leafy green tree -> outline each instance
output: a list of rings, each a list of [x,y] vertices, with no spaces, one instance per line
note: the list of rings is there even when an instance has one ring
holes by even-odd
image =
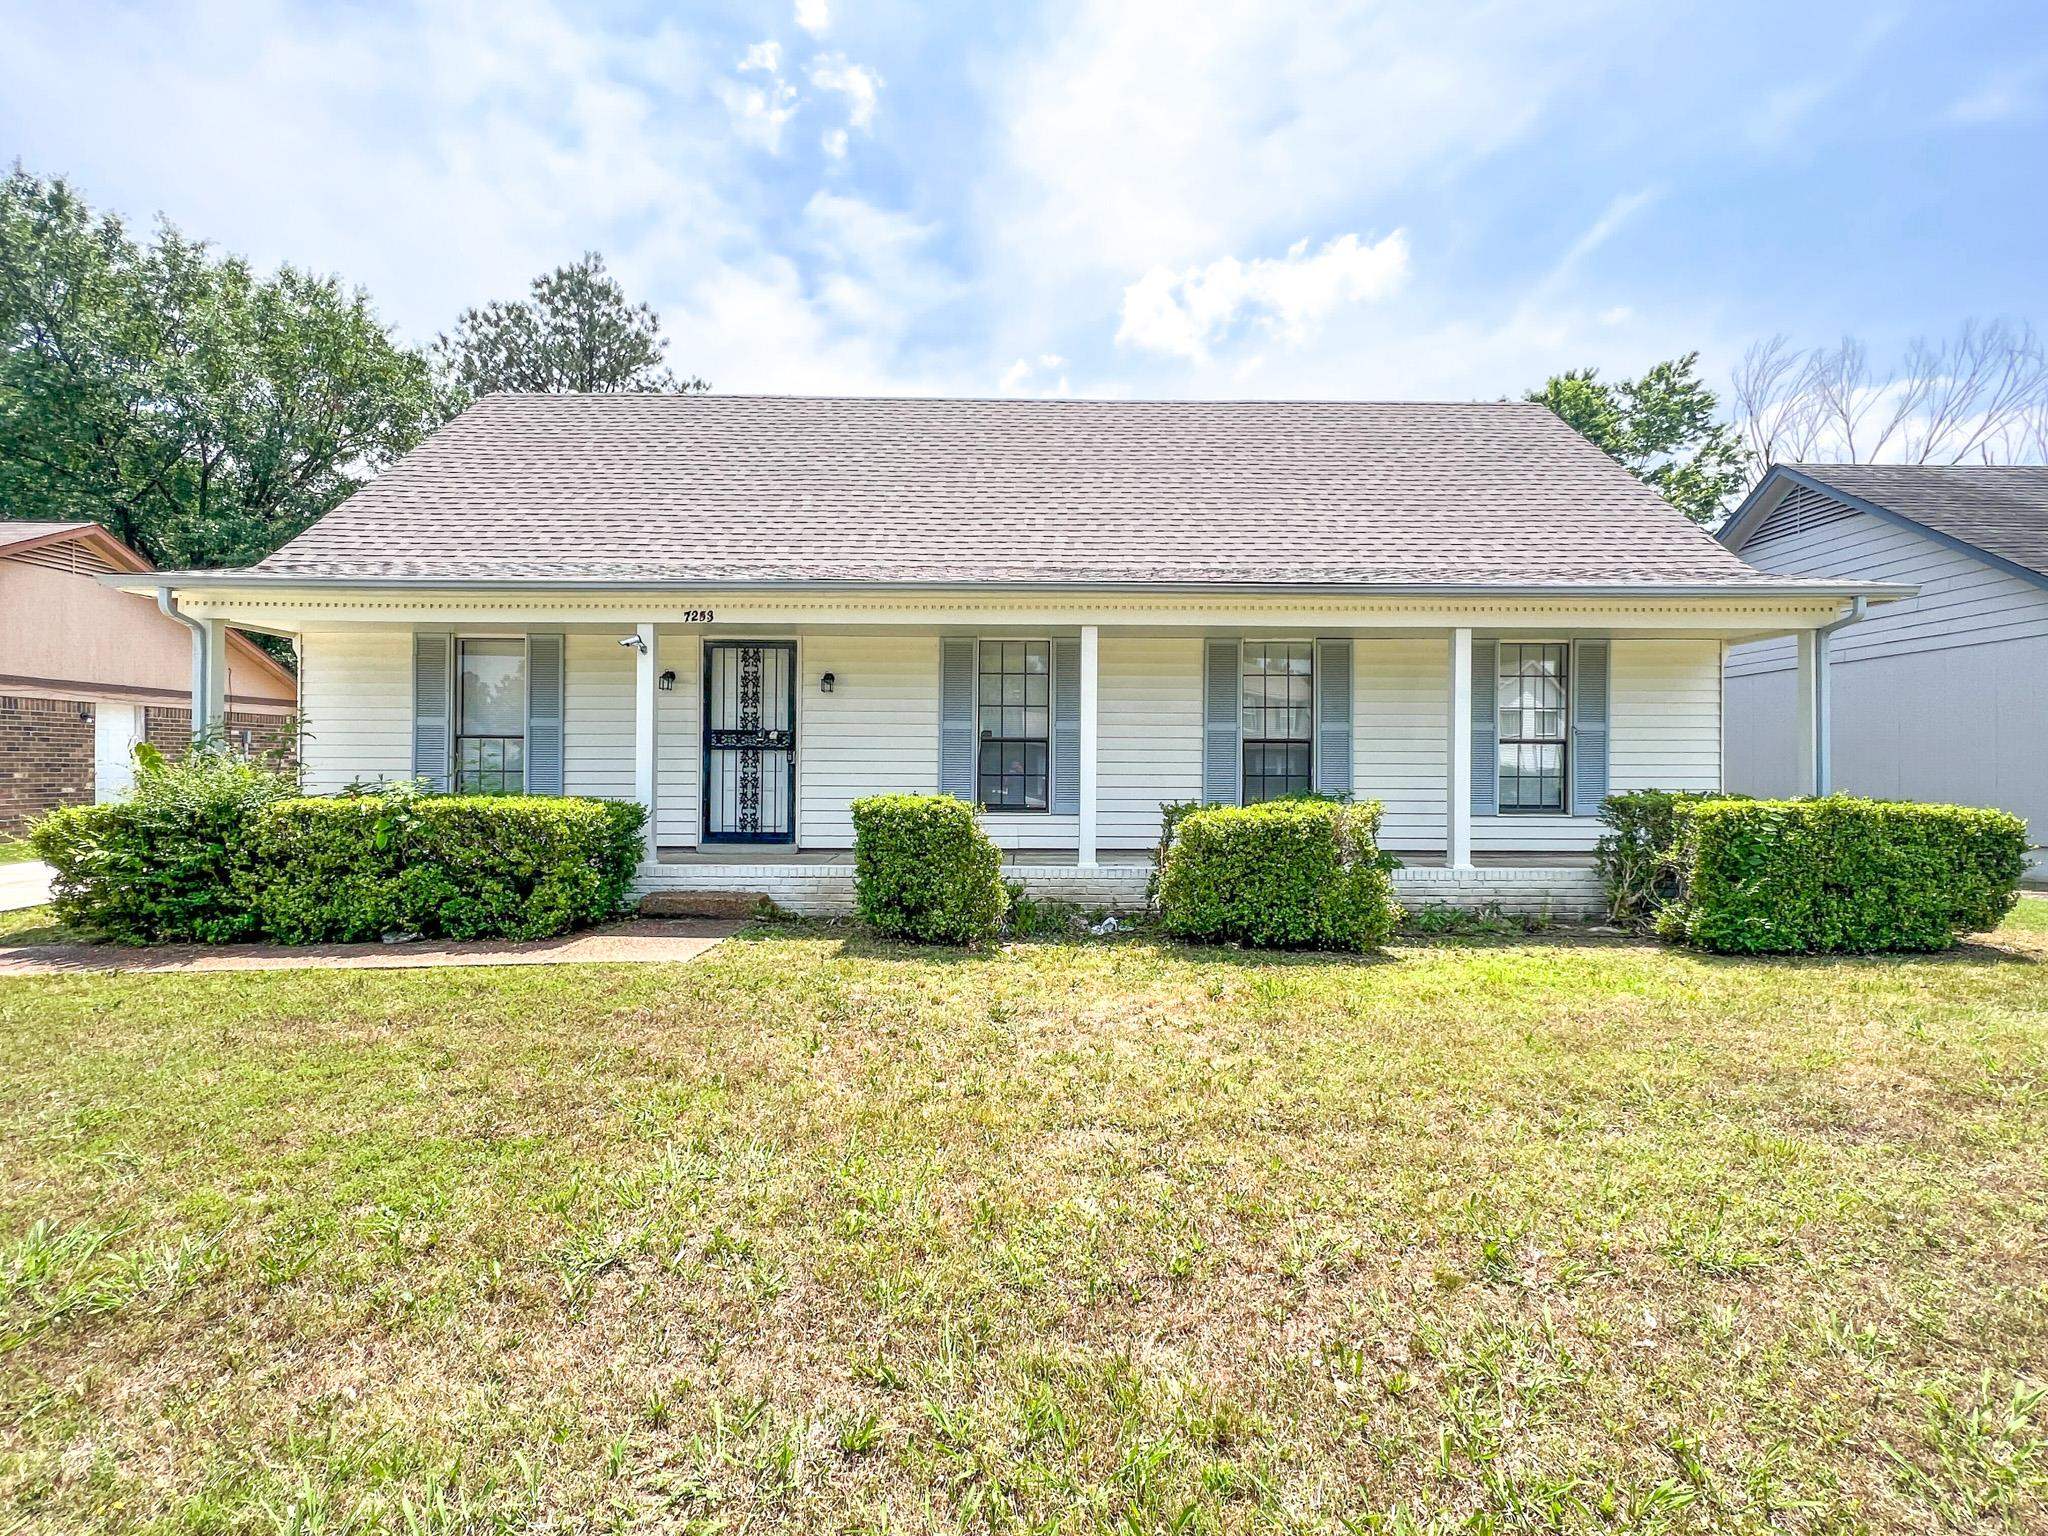
[[[1728,499],[1743,490],[1745,477],[1742,454],[1734,428],[1716,422],[1717,398],[1697,377],[1698,352],[1655,365],[1638,379],[1603,382],[1592,367],[1553,375],[1542,388],[1524,397],[1546,406],[1696,522],[1708,523],[1719,515]]]
[[[118,218],[95,214],[65,180],[36,178],[17,167],[0,185],[0,504],[10,516],[96,520],[162,566],[224,566],[250,563],[275,549],[350,494],[369,474],[416,443],[435,420],[431,371],[424,355],[393,343],[362,292],[288,266],[267,277],[164,224],[148,242],[133,239]]]
[[[462,311],[452,332],[440,336],[434,351],[443,376],[444,408],[453,413],[483,394],[499,391],[542,393],[585,392],[648,393],[707,390],[710,386],[695,376],[681,381],[664,363],[666,344],[657,314],[647,305],[629,302],[620,284],[607,272],[602,256],[595,252],[533,280],[527,300],[496,302]]]

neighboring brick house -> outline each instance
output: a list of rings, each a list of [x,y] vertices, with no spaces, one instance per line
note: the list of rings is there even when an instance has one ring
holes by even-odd
[[[15,833],[33,817],[57,805],[86,802],[118,793],[131,781],[133,744],[145,739],[175,756],[191,739],[192,634],[149,598],[113,590],[98,579],[104,574],[149,572],[149,562],[95,523],[0,520],[0,836]],[[227,733],[236,744],[248,748],[282,743],[284,724],[296,710],[296,684],[289,671],[243,636],[233,634],[227,643]]]

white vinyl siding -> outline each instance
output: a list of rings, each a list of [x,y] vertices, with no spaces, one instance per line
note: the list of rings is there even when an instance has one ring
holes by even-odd
[[[1613,792],[1646,788],[1711,789],[1721,788],[1720,642],[1716,639],[1616,639],[1610,651],[1610,787]],[[1474,817],[1472,838],[1475,852],[1590,852],[1603,830],[1596,816],[1524,815]]]
[[[1160,804],[1202,797],[1202,641],[1196,637],[1105,637],[1100,641],[1098,695],[1098,846],[1104,852],[1149,849],[1158,841]]]
[[[656,693],[657,750],[656,755],[656,840],[659,847],[693,847],[700,841],[699,787],[702,742],[700,733],[702,636],[698,631],[657,631],[654,663],[657,674],[671,670],[677,675],[673,690]],[[619,648],[627,657],[632,671],[632,652]],[[626,740],[629,761],[633,738]]]
[[[564,794],[630,800],[636,789],[634,773],[636,652],[620,645],[614,634],[571,634],[566,637],[564,721]]]
[[[1444,845],[1445,786],[1448,767],[1448,637],[1361,638],[1354,647],[1355,701],[1354,750],[1356,797],[1382,802],[1382,845],[1397,850],[1441,850]]]
[[[808,634],[798,642],[798,846],[837,850],[852,846],[850,802],[864,793],[933,790],[938,774],[939,642],[936,635]],[[1099,845],[1106,852],[1146,849],[1156,841],[1159,804],[1199,797],[1202,771],[1202,641],[1198,636],[1110,636],[1102,641],[1099,704]],[[1354,651],[1355,793],[1384,803],[1384,843],[1395,850],[1441,851],[1446,767],[1447,638],[1427,636],[1357,639]],[[331,792],[356,779],[402,779],[411,775],[411,634],[405,628],[310,632],[305,638],[306,782],[309,792]],[[1613,641],[1611,766],[1614,787],[1713,788],[1720,782],[1719,641],[1687,638]],[[610,631],[568,635],[564,788],[570,793],[625,797],[632,795],[634,655]],[[674,690],[657,694],[657,832],[663,847],[697,844],[702,632],[678,629],[658,635],[656,668],[677,673]],[[1592,818],[1517,816],[1474,819],[1474,846],[1481,851],[1586,851],[1600,832]],[[992,838],[1010,851],[1072,849],[1078,840],[1076,817],[1036,814],[985,817]],[[835,693],[819,692],[825,671],[835,673]]]
[[[1354,651],[1357,677],[1356,795],[1383,803],[1382,843],[1390,849],[1438,852],[1444,847],[1445,778],[1447,773],[1448,639],[1434,636],[1359,640]],[[1616,639],[1611,647],[1610,773],[1615,791],[1646,787],[1717,788],[1720,776],[1719,641]],[[1594,817],[1520,814],[1474,818],[1473,841],[1475,851],[1589,851],[1601,831]]]
[[[302,748],[302,784],[308,794],[331,794],[356,781],[404,780],[412,776],[412,635],[409,628],[308,631],[301,640],[301,709],[306,728]]]
[[[938,777],[939,647],[937,636],[811,635],[800,640],[797,718],[798,761],[798,840],[803,848],[850,848],[854,842],[850,802],[867,794],[935,791]],[[819,680],[826,671],[835,674],[835,692],[822,693]]]
[[[1611,651],[1610,791],[1616,793],[1642,789],[1717,790],[1722,788],[1721,735],[1721,643],[1716,640],[1680,639],[1615,641]]]

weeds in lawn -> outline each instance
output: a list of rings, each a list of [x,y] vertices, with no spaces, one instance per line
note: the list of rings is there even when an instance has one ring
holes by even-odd
[[[1476,907],[1434,903],[1406,909],[1401,925],[1404,932],[1429,937],[1515,937],[1538,933],[1552,927],[1552,920],[1547,913],[1509,913],[1499,901],[1490,901]]]

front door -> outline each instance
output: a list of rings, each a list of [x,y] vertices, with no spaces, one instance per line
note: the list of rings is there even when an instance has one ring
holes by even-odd
[[[786,642],[710,642],[706,648],[704,699],[704,839],[711,842],[793,843],[795,803],[795,644]]]

